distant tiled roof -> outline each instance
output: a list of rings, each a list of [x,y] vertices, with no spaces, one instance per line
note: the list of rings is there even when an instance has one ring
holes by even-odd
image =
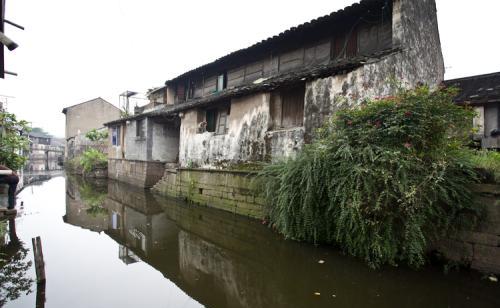
[[[339,22],[343,19],[349,16],[355,16],[370,11],[370,9],[389,3],[387,0],[362,0],[357,3],[355,3],[343,9],[333,12],[329,14],[312,20],[291,28],[276,35],[263,40],[248,47],[230,53],[212,62],[193,69],[165,82],[165,84],[181,79],[193,73],[199,72],[221,65],[231,62],[240,57],[246,58],[255,52],[265,50],[281,44],[286,41],[293,41],[298,38],[311,36],[317,34],[318,27],[328,26],[334,23]]]
[[[454,100],[458,103],[467,103],[475,105],[496,102],[500,102],[500,71],[495,73],[487,74],[467,77],[444,81],[445,85],[458,87],[460,91]]]
[[[251,84],[247,84],[221,91],[208,96],[192,99],[185,102],[174,105],[169,105],[162,109],[131,116],[103,124],[107,126],[131,120],[148,117],[166,116],[197,107],[202,107],[218,101],[251,94],[264,91],[271,91],[282,86],[292,85],[309,80],[331,76],[343,72],[351,71],[367,63],[377,61],[386,56],[400,51],[399,48],[384,50],[368,56],[360,56],[336,61],[329,64],[308,67],[275,76],[267,79],[263,78]]]
[[[39,138],[52,138],[52,136],[48,135],[50,134],[36,132],[34,131],[30,132],[29,135],[30,137]]]

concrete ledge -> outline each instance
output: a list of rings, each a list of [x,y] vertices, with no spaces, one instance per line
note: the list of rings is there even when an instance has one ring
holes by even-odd
[[[108,177],[111,179],[127,183],[145,188],[153,187],[163,176],[165,169],[165,163],[154,161],[144,161],[120,159],[108,159]]]

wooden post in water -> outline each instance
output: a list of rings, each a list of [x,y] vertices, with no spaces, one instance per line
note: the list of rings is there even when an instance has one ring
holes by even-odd
[[[43,282],[37,283],[36,303],[36,308],[44,308],[46,299],[45,296],[45,286],[46,284],[44,280]]]
[[[38,235],[36,238],[32,238],[33,251],[34,253],[35,267],[37,279],[37,283],[40,284],[40,283],[44,283],[46,278],[45,275],[44,261],[43,256],[41,239]]]
[[[43,255],[41,239],[38,235],[36,238],[32,238],[32,243],[34,255],[36,275],[37,277],[37,283],[36,304],[36,308],[45,308],[45,286],[46,282],[44,262]]]

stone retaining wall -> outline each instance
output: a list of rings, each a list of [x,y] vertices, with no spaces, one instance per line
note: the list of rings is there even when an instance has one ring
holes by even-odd
[[[166,169],[163,178],[154,186],[153,190],[167,196],[184,198],[190,201],[200,204],[255,218],[263,218],[265,214],[265,202],[253,186],[251,172],[219,170],[173,168]],[[484,205],[486,213],[484,218],[475,230],[459,234],[451,238],[446,239],[432,245],[432,250],[438,251],[447,259],[461,263],[484,272],[500,273],[500,184],[480,184],[473,187],[477,195],[477,201]]]
[[[125,160],[127,159],[108,159],[108,178],[146,188],[150,188],[162,178],[165,168],[165,164],[161,162],[153,161]]]
[[[190,201],[204,205],[224,210],[238,214],[255,218],[264,218],[264,199],[258,196],[258,192],[253,189],[252,176],[252,172],[221,170],[179,168],[181,169],[166,169],[163,177],[153,188],[153,190],[162,194],[173,197],[184,198]]]
[[[483,272],[500,273],[500,185],[496,184],[480,184],[473,187],[477,194],[477,201],[481,203],[485,208],[485,217],[473,231],[463,232],[451,238],[441,241],[435,245],[434,249],[440,252],[447,259],[461,263]]]

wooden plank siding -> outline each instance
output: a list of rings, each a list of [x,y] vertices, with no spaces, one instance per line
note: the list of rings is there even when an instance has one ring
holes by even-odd
[[[303,84],[296,87],[283,89],[272,92],[271,97],[270,111],[272,122],[272,129],[275,130],[284,129],[302,126],[304,117],[305,85]]]
[[[194,84],[194,98],[198,98],[216,93],[216,84],[217,76],[224,72],[227,76],[227,88],[232,88],[251,83],[260,78],[273,76],[278,74],[292,71],[307,66],[326,64],[341,59],[358,55],[368,55],[392,46],[392,19],[377,17],[378,21],[365,19],[353,28],[335,29],[325,37],[291,50],[271,50],[262,54],[261,58],[241,65],[227,64],[228,67],[216,67],[209,69],[212,71],[195,76],[187,77],[197,81]],[[191,84],[186,80],[185,85]],[[178,98],[182,98],[178,93]],[[183,102],[179,99],[178,102]]]

